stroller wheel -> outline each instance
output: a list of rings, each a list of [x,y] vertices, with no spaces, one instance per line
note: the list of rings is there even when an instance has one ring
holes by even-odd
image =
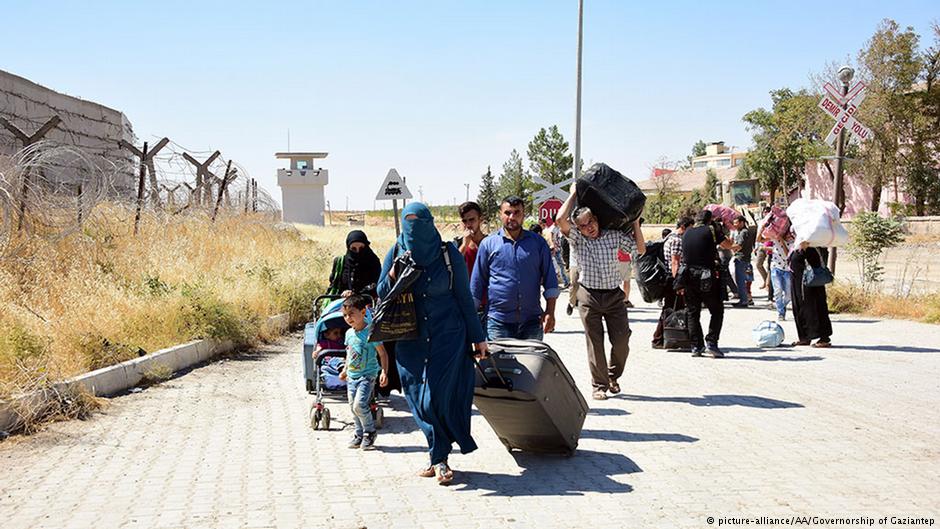
[[[384,424],[384,412],[382,408],[378,407],[373,414],[374,416],[375,425],[377,429],[381,429]]]
[[[312,410],[310,422],[311,426],[314,430],[320,430],[320,423],[322,419],[320,410]]]
[[[322,416],[322,430],[329,430],[330,428],[331,416],[330,412],[328,408],[324,408]]]

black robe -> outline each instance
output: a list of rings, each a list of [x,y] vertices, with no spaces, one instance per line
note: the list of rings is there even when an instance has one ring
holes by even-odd
[[[827,342],[832,334],[832,326],[829,314],[825,286],[817,287],[808,287],[803,285],[803,274],[807,267],[813,267],[826,266],[822,256],[827,251],[809,247],[805,250],[794,250],[789,257],[790,266],[793,275],[791,297],[795,323],[797,328],[798,338],[801,342],[817,339]]]

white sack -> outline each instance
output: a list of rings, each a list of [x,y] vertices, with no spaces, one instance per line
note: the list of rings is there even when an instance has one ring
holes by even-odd
[[[841,225],[838,207],[834,203],[824,200],[800,198],[793,202],[787,209],[787,214],[790,220],[795,236],[794,247],[798,247],[803,242],[808,242],[811,247],[840,247],[846,245],[849,241],[849,232]]]

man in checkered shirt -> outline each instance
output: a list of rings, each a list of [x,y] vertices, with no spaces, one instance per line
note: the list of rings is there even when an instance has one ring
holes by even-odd
[[[560,231],[569,239],[572,254],[578,259],[580,287],[577,294],[578,308],[585,331],[593,389],[593,399],[606,400],[608,390],[614,394],[621,392],[618,381],[623,372],[629,352],[629,338],[631,333],[618,264],[617,254],[619,249],[634,254],[643,254],[646,250],[645,244],[638,220],[634,222],[632,233],[601,229],[595,216],[588,207],[577,208],[573,217],[576,226],[573,230],[568,217],[574,207],[576,196],[572,184],[572,193],[557,214],[557,221]],[[605,355],[604,326],[605,320],[612,346],[609,363]]]
[[[663,302],[663,308],[659,318],[658,324],[652,339],[652,348],[657,349],[664,349],[664,327],[667,311],[678,310],[685,308],[684,297],[676,295],[673,286],[673,280],[677,274],[681,262],[682,252],[682,236],[686,229],[694,225],[694,221],[691,217],[685,216],[677,220],[676,229],[664,241],[664,261],[671,274],[670,280],[666,284]]]

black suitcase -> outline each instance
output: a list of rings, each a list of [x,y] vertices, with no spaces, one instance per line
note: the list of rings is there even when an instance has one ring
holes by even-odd
[[[602,229],[631,230],[633,222],[641,216],[646,200],[646,196],[635,183],[615,170],[602,163],[595,163],[576,182],[576,191],[578,206],[584,206],[589,207],[597,218]]]
[[[664,312],[664,317],[663,336],[665,349],[670,350],[691,350],[692,344],[688,320],[688,314],[687,309],[666,308]]]
[[[541,453],[572,455],[577,447],[588,406],[570,374],[554,350],[543,342],[532,340],[498,340],[489,343],[491,356],[477,364],[477,378],[474,393],[474,403],[506,448]]]

